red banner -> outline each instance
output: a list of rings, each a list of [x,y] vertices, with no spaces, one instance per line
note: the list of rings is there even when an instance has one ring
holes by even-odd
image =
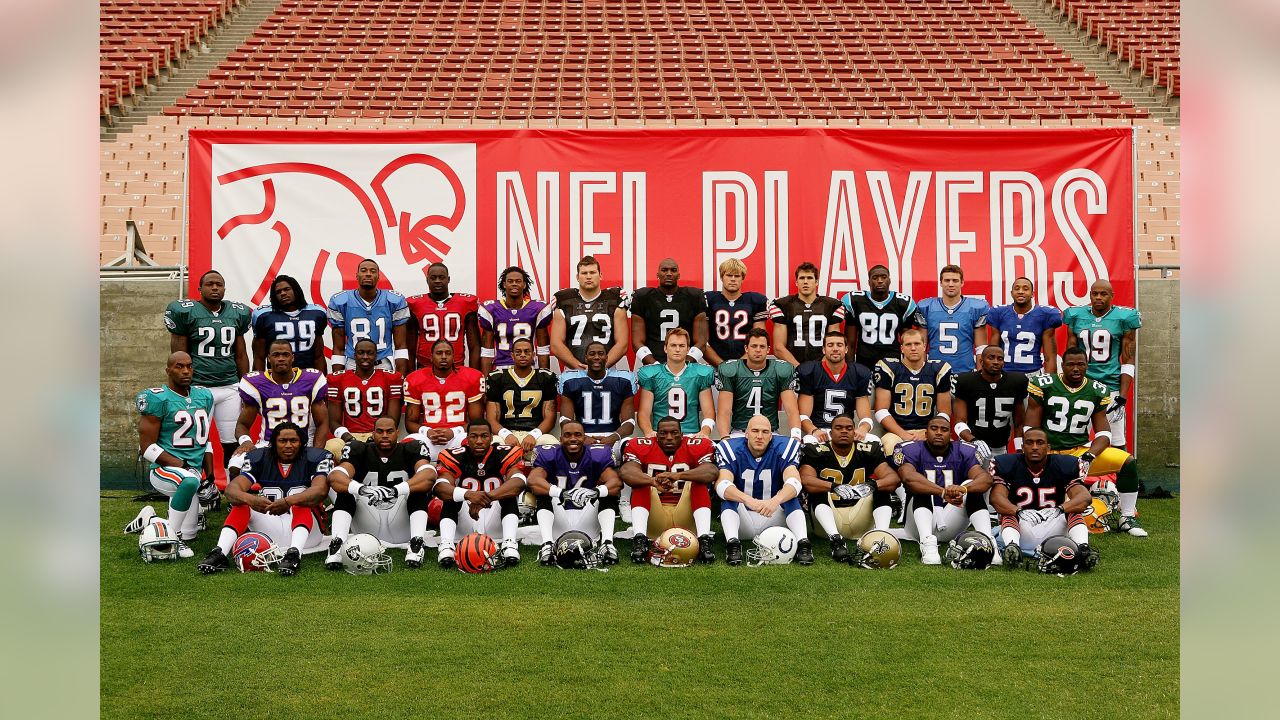
[[[870,266],[887,264],[896,289],[920,298],[938,295],[938,268],[953,262],[966,270],[965,293],[1005,305],[1012,280],[1024,274],[1035,282],[1038,302],[1063,308],[1086,303],[1089,284],[1100,277],[1112,280],[1117,304],[1135,304],[1133,149],[1130,128],[1012,129],[767,129],[296,131],[190,131],[188,232],[192,289],[203,271],[215,266],[227,277],[227,298],[263,303],[270,279],[281,272],[298,277],[314,303],[353,283],[355,265],[365,256],[378,259],[388,284],[407,295],[425,292],[426,266],[440,260],[450,267],[454,289],[493,298],[500,269],[519,264],[533,276],[535,297],[574,284],[574,264],[585,254],[600,259],[607,284],[633,288],[655,283],[657,263],[669,256],[680,262],[683,284],[716,288],[718,263],[736,256],[750,268],[745,288],[774,297],[793,292],[792,268],[807,260],[820,268],[820,292],[833,295],[864,287]]]

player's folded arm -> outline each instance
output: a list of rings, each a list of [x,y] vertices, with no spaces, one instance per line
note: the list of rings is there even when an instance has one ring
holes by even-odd
[[[909,462],[904,462],[898,469],[907,491],[911,493],[939,495],[943,494],[943,488],[930,481]]]
[[[655,484],[652,478],[642,470],[640,463],[636,459],[628,458],[626,458],[618,472],[619,477],[625,484],[634,488],[649,487]]]

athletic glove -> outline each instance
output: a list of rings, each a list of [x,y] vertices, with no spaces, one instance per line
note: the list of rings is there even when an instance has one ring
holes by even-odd
[[[566,498],[569,503],[580,508],[585,507],[599,496],[595,489],[580,487],[569,490],[561,495],[562,499]]]
[[[973,443],[975,450],[975,457],[979,465],[985,467],[993,456],[993,452],[989,446],[985,441],[978,440]]]
[[[1081,477],[1088,477],[1092,462],[1096,459],[1094,453],[1086,451],[1079,458],[1079,466]]]
[[[853,485],[845,484],[837,484],[833,486],[832,492],[842,501],[850,501],[859,499],[859,495]]]

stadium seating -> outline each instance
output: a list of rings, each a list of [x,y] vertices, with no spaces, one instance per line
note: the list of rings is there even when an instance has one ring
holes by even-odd
[[[1170,96],[1180,96],[1179,65],[1180,33],[1180,2],[1176,0],[1048,0],[1060,11],[1103,45],[1118,55],[1133,68],[1166,89]]]

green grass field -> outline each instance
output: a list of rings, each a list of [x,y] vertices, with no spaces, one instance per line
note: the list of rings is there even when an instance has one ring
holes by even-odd
[[[757,568],[714,566],[669,571],[629,565],[627,541],[619,541],[624,563],[604,574],[539,568],[529,547],[520,567],[487,576],[400,567],[403,551],[392,550],[397,569],[389,576],[357,577],[323,571],[320,556],[307,556],[297,577],[230,572],[200,577],[192,560],[147,567],[137,556],[136,539],[119,531],[140,507],[126,492],[103,493],[101,519],[101,709],[103,718],[626,718],[1176,718],[1179,712],[1179,500],[1142,501],[1143,518],[1152,538],[1104,535],[1094,542],[1103,559],[1095,573],[1064,578],[994,569],[979,573],[921,566],[912,543],[900,568],[873,573],[831,563],[824,540],[815,541],[816,565]],[[213,544],[217,532],[205,532],[194,545],[197,559]]]

